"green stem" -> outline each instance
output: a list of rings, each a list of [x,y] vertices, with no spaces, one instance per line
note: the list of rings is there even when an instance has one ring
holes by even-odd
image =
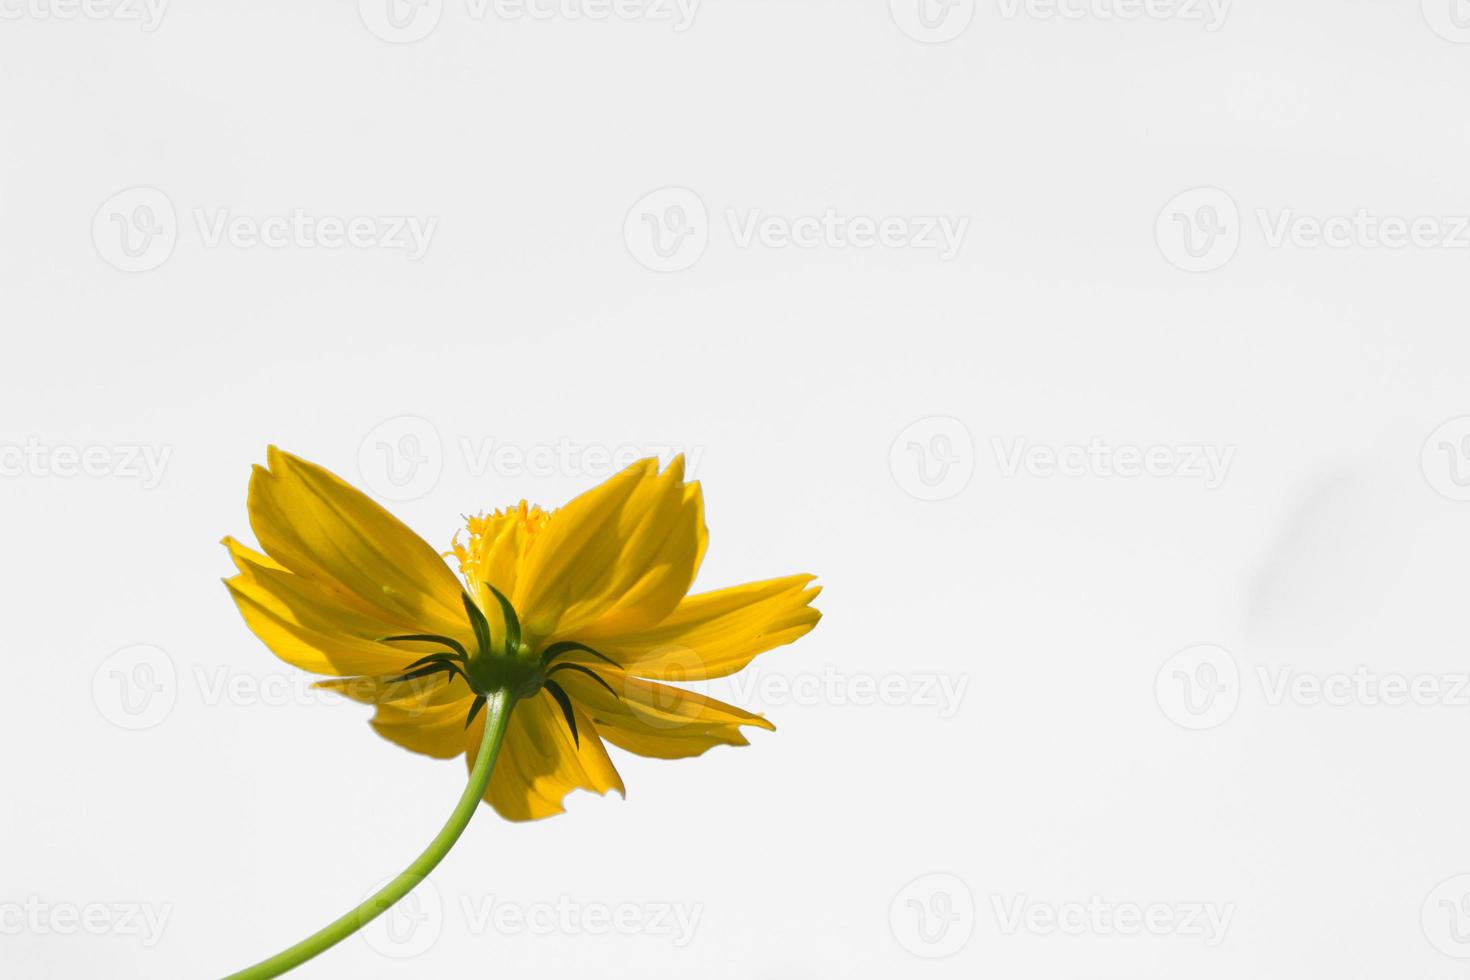
[[[508,723],[514,699],[506,690],[488,695],[485,711],[484,734],[466,789],[447,823],[426,848],[404,871],[364,902],[306,939],[253,966],[228,976],[224,980],[267,980],[281,975],[330,948],[358,931],[405,896],[437,866],[460,837],[482,799]]]

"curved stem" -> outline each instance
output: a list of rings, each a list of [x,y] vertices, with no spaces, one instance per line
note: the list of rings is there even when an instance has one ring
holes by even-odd
[[[464,793],[448,821],[426,848],[405,870],[364,902],[306,939],[255,965],[228,976],[224,980],[267,980],[281,975],[330,948],[362,928],[405,896],[437,866],[460,837],[482,799],[509,720],[514,698],[505,690],[488,695],[485,712],[484,735]]]

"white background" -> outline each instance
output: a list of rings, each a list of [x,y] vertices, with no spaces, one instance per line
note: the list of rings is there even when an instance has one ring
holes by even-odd
[[[1465,319],[1467,115],[1470,9],[1460,0],[1262,0],[1229,4],[1222,24],[1195,5],[1072,3],[1062,17],[1040,3],[910,4],[708,0],[685,23],[633,2],[628,20],[539,4],[550,18],[444,0],[391,25],[377,0],[169,5],[155,24],[137,7],[3,0],[0,27],[0,466],[0,738],[0,973],[14,977],[202,977],[237,969],[306,935],[401,867],[439,827],[462,788],[464,766],[410,755],[371,734],[363,708],[316,697],[247,632],[217,579],[231,570],[218,538],[247,532],[248,469],[274,441],[373,491],[430,541],[445,548],[464,514],[526,498],[552,506],[594,483],[616,449],[687,450],[707,493],[711,545],[700,588],[810,570],[826,585],[819,628],[719,693],[767,714],[780,730],[688,762],[618,757],[629,799],[573,796],[566,817],[512,826],[485,808],[396,930],[351,939],[301,976],[914,977],[1459,977],[1470,954],[1470,793],[1465,774],[1470,435]],[[485,907],[558,904],[645,916],[635,935],[483,926]],[[250,243],[249,229],[298,211],[327,228],[277,247]],[[421,257],[378,239],[397,215],[434,227]],[[1068,451],[1163,447],[1150,474]],[[843,231],[782,247],[780,230],[830,210]],[[924,247],[926,218],[965,223],[955,254]],[[1419,241],[1392,247],[1356,214],[1420,225]],[[363,246],[322,247],[332,223],[364,216]],[[652,923],[657,908],[699,911],[691,936]],[[1381,703],[1386,674],[1420,686],[1419,703]],[[900,245],[863,244],[864,223],[887,218]],[[1188,461],[1207,447],[1230,462],[1210,480]],[[154,934],[128,908],[167,916]],[[1159,928],[1126,928],[1134,905]],[[1217,934],[1191,908],[1228,917]]]

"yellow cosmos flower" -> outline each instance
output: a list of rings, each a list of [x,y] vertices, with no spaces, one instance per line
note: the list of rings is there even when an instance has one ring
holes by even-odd
[[[774,727],[760,716],[663,682],[719,678],[744,668],[755,656],[807,634],[821,616],[810,604],[820,591],[810,575],[795,575],[689,596],[708,542],[700,485],[683,479],[682,457],[660,472],[656,460],[641,460],[553,512],[522,504],[472,519],[452,547],[463,582],[440,554],[384,509],[329,471],[272,447],[250,480],[249,520],[263,553],[224,539],[239,573],[226,582],[248,626],[282,661],[330,678],[318,684],[376,708],[372,724],[379,734],[408,750],[444,760],[464,754],[472,770],[483,747],[497,744],[487,723],[506,726],[482,798],[509,820],[532,820],[563,812],[566,794],[580,788],[601,794],[625,788],[603,742],[643,756],[669,759],[696,756],[717,745],[746,745],[742,726]]]

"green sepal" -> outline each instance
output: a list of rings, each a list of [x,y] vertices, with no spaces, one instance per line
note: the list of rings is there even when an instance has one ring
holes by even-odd
[[[585,652],[613,666],[622,668],[622,665],[607,656],[584,644],[572,641],[563,641],[551,645],[544,650],[542,656],[542,663],[547,664],[557,657],[570,652]]]
[[[605,679],[589,668],[580,664],[564,663],[558,665],[547,672],[547,678],[559,670],[573,670],[586,675],[591,678],[612,694],[614,698],[618,698],[617,692],[609,685]]]
[[[466,593],[462,591],[462,600],[474,631],[480,654],[486,654],[490,651],[491,643],[491,637],[489,625],[483,613],[471,597]]]
[[[442,653],[425,656],[403,668],[405,672],[410,671],[422,666],[432,663],[440,663],[453,664],[460,660],[457,654]]]
[[[468,659],[468,654],[463,645],[451,637],[435,634],[405,634],[379,638],[379,642],[404,642],[408,641],[423,642],[435,642],[440,643],[450,648],[462,658]]]
[[[470,727],[473,721],[477,715],[485,706],[487,699],[485,695],[480,695],[475,698],[464,726],[466,730]]]
[[[464,677],[463,673],[458,666],[450,662],[439,662],[423,667],[417,670],[410,671],[400,676],[388,679],[390,683],[400,683],[418,679],[442,672],[446,672],[454,676]],[[467,684],[469,678],[465,678]]]
[[[504,648],[506,657],[514,657],[518,655],[521,638],[521,628],[518,618],[512,605],[508,598],[487,581],[484,585],[491,591],[501,607],[506,627],[506,634]]]
[[[579,749],[580,745],[574,711],[571,701],[563,689],[554,681],[547,679],[544,683],[545,688],[557,702],[561,709],[574,739],[574,743]]]

